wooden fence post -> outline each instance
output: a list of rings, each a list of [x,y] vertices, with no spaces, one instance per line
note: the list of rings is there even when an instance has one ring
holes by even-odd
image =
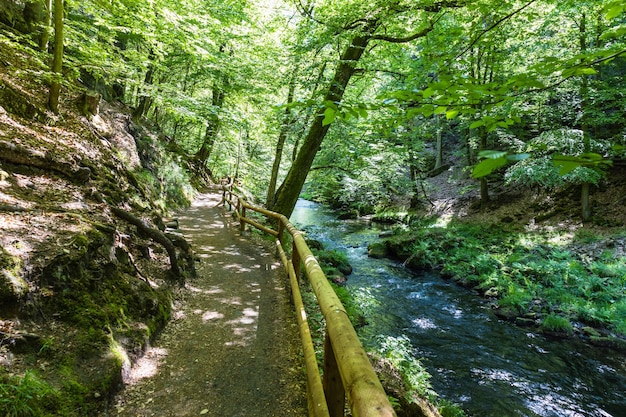
[[[345,391],[336,359],[328,331],[326,334],[324,350],[324,361],[323,382],[324,390],[327,402],[330,417],[344,417],[345,399]]]
[[[246,223],[244,220],[244,219],[246,215],[246,209],[244,205],[242,203],[241,207],[240,222],[240,230],[241,234],[244,234],[246,227]],[[238,201],[238,206],[239,204],[239,199]]]
[[[301,257],[298,251],[295,240],[294,240],[292,248],[292,259],[291,261],[293,265],[296,278],[298,283],[300,283],[301,269],[300,267]]]

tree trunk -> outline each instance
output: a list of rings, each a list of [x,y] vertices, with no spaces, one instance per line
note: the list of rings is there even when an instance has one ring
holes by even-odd
[[[278,190],[273,210],[290,217],[314,159],[330,126],[322,124],[325,109],[321,108],[317,111],[302,145],[285,179]],[[356,69],[356,65],[363,54],[371,38],[371,34],[378,23],[373,21],[371,27],[362,34],[354,37],[342,56],[323,101],[340,102],[347,86]]]
[[[581,128],[583,135],[584,152],[586,153],[591,151],[591,146],[586,113],[587,107],[588,89],[588,75],[582,75],[580,92],[581,98]],[[590,184],[586,182],[581,185],[581,213],[582,221],[585,222],[591,221],[592,213],[590,198]],[[579,37],[581,53],[584,54],[587,52],[586,34],[586,16],[583,12],[581,19]]]
[[[295,161],[299,148],[300,137],[305,133],[306,127],[309,123],[311,116],[310,111],[307,115],[301,131],[301,134],[297,136],[294,142],[293,150],[291,158],[291,162]],[[324,77],[325,72],[327,64],[327,62],[324,62],[321,67],[317,78],[314,84],[310,94],[311,100],[314,100],[317,94],[319,85],[320,85]]]
[[[489,194],[487,177],[481,177],[480,180],[480,202],[481,210],[486,209],[489,198]],[[480,140],[480,150],[485,150],[487,147],[487,133],[483,126],[479,128]]]
[[[266,207],[271,210],[274,204],[274,200],[276,187],[284,146],[290,126],[292,125],[293,121],[291,114],[291,110],[287,107],[283,115],[283,120],[281,125],[277,142],[274,160],[272,168],[270,181],[268,187],[266,202]],[[287,101],[287,105],[288,106],[292,103],[295,89],[296,71],[294,71],[290,80]]]
[[[140,96],[138,105],[132,114],[132,120],[138,120],[142,118],[152,104],[152,98],[149,93],[145,92]],[[152,62],[155,58],[153,50],[150,50],[149,59],[150,63],[144,79],[144,86],[152,85],[154,78],[154,66]]]
[[[212,152],[215,142],[220,123],[219,119],[216,115],[212,115],[208,121],[205,131],[204,138],[201,146],[194,156],[194,158],[197,162],[198,165],[204,165],[209,158]]]
[[[205,135],[202,144],[200,148],[193,157],[193,163],[196,173],[201,173],[205,169],[206,163],[210,157],[220,128],[221,122],[219,112],[223,106],[225,100],[226,90],[228,83],[228,78],[226,74],[222,74],[214,81],[212,93],[212,106],[213,110],[207,118],[207,125],[205,131]],[[220,52],[223,52],[225,46],[221,46]]]
[[[42,52],[47,52],[49,43],[50,34],[52,23],[52,0],[44,0],[44,12],[45,16],[44,19],[44,23],[41,34],[39,40],[39,47]]]
[[[438,115],[433,115],[436,119],[436,156],[435,165],[434,169],[440,169],[443,164],[443,149],[442,138],[441,117]]]
[[[58,113],[59,99],[61,87],[63,56],[63,46],[64,38],[63,34],[64,16],[64,0],[54,0],[54,25],[55,31],[54,52],[51,70],[54,78],[52,80],[49,92],[48,106],[54,113]]]

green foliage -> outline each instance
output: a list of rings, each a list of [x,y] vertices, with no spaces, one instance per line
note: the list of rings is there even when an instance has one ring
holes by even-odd
[[[527,150],[532,153],[532,157],[521,161],[509,168],[505,174],[507,184],[523,184],[531,186],[537,186],[548,189],[554,189],[568,185],[585,183],[598,184],[605,174],[603,168],[611,163],[598,154],[585,152],[587,146],[600,151],[607,151],[606,145],[596,141],[586,142],[582,131],[577,130],[559,129],[557,130],[544,132],[528,143]]]
[[[442,417],[463,417],[466,415],[462,409],[457,405],[445,399],[439,399],[437,402],[437,407]]]
[[[34,417],[47,415],[57,407],[55,405],[59,399],[59,392],[31,371],[27,371],[22,377],[16,376],[0,376],[0,414],[7,417]]]
[[[530,154],[526,153],[520,154],[509,154],[504,151],[495,151],[485,150],[479,152],[478,157],[483,160],[477,164],[473,169],[472,173],[472,177],[476,178],[480,178],[488,175],[510,162],[518,162],[526,159],[530,157]]]
[[[431,396],[434,394],[430,382],[430,376],[419,360],[415,358],[414,350],[409,339],[405,336],[398,337],[381,335],[377,337],[376,346],[376,353],[381,357],[389,361],[401,374],[407,387],[409,396],[416,394],[422,397]]]
[[[614,331],[623,332],[626,297],[625,293],[626,261],[608,248],[600,255],[594,258],[575,250],[577,243],[565,233],[536,234],[521,230],[510,229],[494,224],[487,226],[453,222],[446,227],[426,227],[398,233],[387,241],[390,249],[403,258],[408,265],[415,268],[439,268],[443,275],[451,277],[463,284],[498,298],[497,302],[500,307],[519,315],[532,311],[546,315],[555,314],[593,325],[611,327]],[[577,237],[580,241],[588,241],[592,238],[581,232]],[[551,317],[545,326],[551,325]]]
[[[152,201],[165,212],[169,209],[188,206],[194,196],[194,192],[190,184],[190,175],[181,168],[182,160],[166,150],[164,146],[153,135],[141,135],[136,142],[143,168],[135,173],[136,177],[143,185],[150,196]]]
[[[573,333],[573,329],[571,323],[567,318],[554,314],[550,314],[544,318],[541,324],[541,328],[546,331],[552,332],[569,334]]]

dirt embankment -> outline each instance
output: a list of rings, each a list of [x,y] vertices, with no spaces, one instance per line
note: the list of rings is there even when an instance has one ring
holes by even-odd
[[[159,147],[156,135],[132,123],[121,105],[101,102],[101,110],[87,117],[82,114],[82,97],[86,89],[78,85],[63,89],[60,115],[46,110],[47,86],[37,75],[43,69],[40,62],[31,56],[5,32],[0,31],[0,143],[0,384],[15,394],[18,405],[40,412],[61,415],[91,415],[120,383],[122,372],[129,359],[141,353],[147,341],[161,329],[170,315],[172,295],[184,274],[192,272],[193,262],[180,261],[178,277],[172,267],[172,243],[176,259],[189,259],[188,247],[175,236],[167,237],[154,192],[142,178],[150,173],[142,159],[142,146]]]

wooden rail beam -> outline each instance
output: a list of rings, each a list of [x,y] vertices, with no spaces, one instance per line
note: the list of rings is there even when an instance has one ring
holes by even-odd
[[[284,266],[289,276],[294,304],[298,319],[307,369],[309,405],[309,415],[313,417],[342,417],[346,396],[353,417],[397,417],[350,321],[346,311],[305,241],[302,233],[292,225],[284,215],[251,205],[231,190],[227,199],[225,190],[222,199],[228,202],[232,210],[234,194],[237,199],[237,213],[240,217],[242,232],[248,223],[278,238],[276,244]],[[326,323],[327,340],[325,346],[325,379],[322,385],[313,348],[309,329],[299,290],[299,279],[302,262],[308,279],[315,294]],[[279,221],[278,232],[245,217],[247,208]],[[286,229],[293,238],[292,259],[288,260],[283,248],[282,235]]]

